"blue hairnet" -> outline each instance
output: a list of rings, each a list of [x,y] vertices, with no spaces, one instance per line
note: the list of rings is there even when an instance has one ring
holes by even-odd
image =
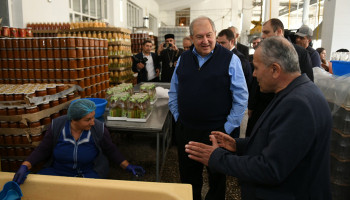
[[[69,120],[79,120],[81,119],[88,114],[92,112],[96,109],[95,103],[93,101],[86,99],[79,99],[70,104],[67,114]]]

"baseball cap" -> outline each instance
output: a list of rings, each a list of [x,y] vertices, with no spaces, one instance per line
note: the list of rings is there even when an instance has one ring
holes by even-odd
[[[306,25],[302,25],[297,31],[295,34],[295,35],[303,37],[307,36],[311,37],[313,34],[313,32],[311,28],[310,28]]]

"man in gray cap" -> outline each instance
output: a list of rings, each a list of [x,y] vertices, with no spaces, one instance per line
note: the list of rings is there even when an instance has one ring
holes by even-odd
[[[311,28],[310,28],[306,25],[302,25],[297,31],[295,35],[296,35],[296,44],[305,48],[308,52],[310,56],[313,68],[314,67],[320,67],[321,65],[320,57],[319,56],[318,52],[309,45],[312,40],[311,37],[313,34],[313,32]]]

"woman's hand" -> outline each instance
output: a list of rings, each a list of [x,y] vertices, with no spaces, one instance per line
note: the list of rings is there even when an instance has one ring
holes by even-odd
[[[216,139],[219,146],[220,147],[227,149],[228,151],[235,152],[236,150],[236,141],[229,135],[228,134],[217,131],[212,131],[211,134],[215,136]]]

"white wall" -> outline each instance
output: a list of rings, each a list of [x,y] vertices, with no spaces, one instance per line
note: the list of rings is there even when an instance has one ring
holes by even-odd
[[[25,27],[27,23],[34,22],[69,22],[69,1],[67,0],[52,0],[50,3],[46,0],[21,0],[22,2],[23,16],[23,23]],[[17,0],[12,0],[15,1],[19,1]]]

